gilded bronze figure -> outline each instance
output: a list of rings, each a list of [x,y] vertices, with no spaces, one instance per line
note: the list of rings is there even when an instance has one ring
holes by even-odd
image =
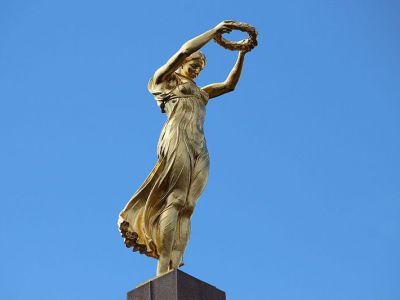
[[[246,52],[250,51],[256,44],[256,32],[254,28],[246,24],[232,21],[223,21],[214,28],[188,41],[169,59],[167,63],[158,69],[148,83],[148,88],[155,98],[162,112],[167,114],[167,120],[161,133],[158,144],[158,160],[154,168],[143,184],[133,196],[120,214],[118,224],[126,245],[143,254],[158,259],[157,275],[161,275],[170,270],[178,268],[182,263],[183,255],[189,240],[190,232],[190,219],[198,200],[206,185],[209,171],[209,156],[204,135],[203,127],[206,111],[206,105],[209,99],[214,98],[234,90],[239,80]],[[199,50],[213,38],[219,43],[230,43],[220,37],[223,33],[229,33],[233,28],[249,32],[250,38],[235,44],[231,42],[226,48],[234,50],[236,44],[239,51],[236,63],[227,78],[224,82],[211,84],[204,87],[198,87],[194,80],[207,63],[205,57]]]

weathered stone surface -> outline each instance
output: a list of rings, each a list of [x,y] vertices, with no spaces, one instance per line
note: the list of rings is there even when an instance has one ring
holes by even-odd
[[[222,291],[213,286],[179,270],[175,270],[148,282],[129,292],[127,299],[130,300],[226,300],[225,292]]]

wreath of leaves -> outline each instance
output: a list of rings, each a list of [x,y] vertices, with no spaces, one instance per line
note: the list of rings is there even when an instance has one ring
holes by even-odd
[[[214,38],[214,41],[224,48],[234,51],[241,51],[248,52],[258,45],[257,38],[258,33],[255,27],[249,24],[241,22],[234,22],[229,25],[234,30],[239,30],[248,33],[249,38],[241,40],[236,42],[228,40],[222,37],[222,33],[217,33]]]

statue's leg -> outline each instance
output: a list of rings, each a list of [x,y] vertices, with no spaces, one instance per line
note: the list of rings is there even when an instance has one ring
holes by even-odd
[[[206,185],[208,177],[209,169],[209,160],[208,155],[206,152],[204,155],[198,158],[194,167],[192,174],[192,178],[190,186],[186,203],[179,215],[178,220],[178,229],[176,233],[175,243],[173,246],[171,261],[171,267],[176,270],[180,265],[182,261],[184,252],[187,246],[190,236],[191,224],[190,220],[194,210],[196,204]]]
[[[159,225],[160,235],[159,248],[158,250],[160,255],[157,268],[157,275],[160,275],[168,271],[170,267],[171,256],[175,238],[176,234],[176,229],[178,221],[178,217],[180,212],[183,208],[184,204],[186,200],[186,196],[179,192],[172,192],[168,197],[166,206],[164,210],[160,216]]]
[[[175,241],[173,247],[171,258],[171,269],[178,269],[182,262],[183,254],[190,236],[190,218],[192,213],[190,213],[186,206],[179,216],[178,221],[178,226],[179,230],[177,230],[176,235]]]

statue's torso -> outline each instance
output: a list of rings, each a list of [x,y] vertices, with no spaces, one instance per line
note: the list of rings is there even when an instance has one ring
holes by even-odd
[[[185,143],[186,147],[196,156],[207,150],[203,127],[206,113],[206,106],[208,99],[208,94],[191,81],[186,81],[176,74],[173,82],[170,82],[168,87],[168,99],[165,103],[164,108],[167,115],[167,121],[162,131],[159,141],[159,155],[165,154],[165,145],[169,145],[177,143]]]

